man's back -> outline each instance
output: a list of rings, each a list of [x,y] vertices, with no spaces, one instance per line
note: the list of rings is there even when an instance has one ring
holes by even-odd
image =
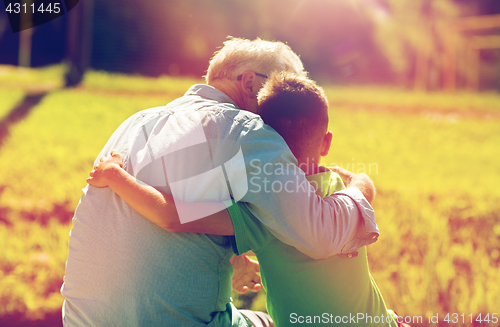
[[[210,326],[233,326],[246,325],[245,321],[230,303],[232,267],[229,261],[232,254],[228,237],[186,233],[173,233],[163,230],[140,215],[128,205],[109,188],[97,188],[87,186],[76,210],[69,242],[69,253],[64,284],[61,291],[66,300],[63,309],[63,319],[66,326],[96,325],[102,326],[204,326],[211,322]],[[211,106],[218,106],[217,102],[195,96],[179,98],[171,106],[154,108],[136,114],[121,125],[106,144],[100,155],[108,154],[114,148],[125,155],[125,168],[139,179],[171,194],[170,184],[181,175],[190,171],[209,171],[220,158],[192,161],[190,157],[193,151],[200,156],[200,149],[189,147],[184,154],[177,155],[172,153],[152,159],[151,144],[160,140],[157,132],[170,124],[181,126],[189,134],[189,125],[197,129],[196,119],[203,117],[204,134],[216,136],[217,140],[212,140],[212,151],[206,151],[207,155],[216,156],[223,149],[215,144],[226,138],[232,119],[222,122],[215,118]],[[229,110],[236,116],[239,111],[229,104]],[[222,200],[210,198],[214,192],[207,192],[207,200]],[[200,115],[198,108],[205,108],[206,112]],[[200,189],[210,191],[206,185],[200,185]],[[177,194],[183,200],[187,200],[183,194]],[[145,150],[150,157],[145,159]],[[207,147],[208,143],[197,147]],[[178,165],[178,170],[172,171]]]
[[[232,255],[227,243],[227,238],[200,234],[170,233],[159,228],[130,209],[109,189],[93,189],[86,191],[75,214],[69,245],[70,253],[67,264],[65,282],[62,293],[66,297],[65,310],[65,324],[78,326],[92,324],[103,326],[128,325],[132,326],[175,325],[203,326],[211,320],[212,311],[225,311],[231,286],[229,282],[232,270],[228,260]],[[98,208],[99,212],[88,212]],[[103,207],[102,203],[109,204]]]

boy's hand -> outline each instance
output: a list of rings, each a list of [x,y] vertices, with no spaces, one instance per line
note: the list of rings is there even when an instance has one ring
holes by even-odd
[[[328,167],[330,170],[340,175],[346,186],[347,188],[351,182],[352,179],[355,174],[343,168],[336,166],[334,167]]]
[[[232,280],[233,290],[241,294],[245,294],[249,290],[253,292],[258,292],[262,286],[261,282],[261,278],[259,274],[260,270],[259,263],[256,261],[249,258],[245,255],[241,255],[239,256],[234,256],[231,260],[234,270],[234,272]]]
[[[90,177],[87,178],[87,183],[93,186],[101,188],[108,186],[108,182],[107,178],[108,174],[112,173],[114,169],[121,169],[123,165],[123,161],[121,156],[117,151],[112,151],[109,158],[105,156],[100,158],[100,163],[94,166],[92,171],[90,173]]]
[[[340,167],[327,167],[331,170],[339,174],[344,181],[345,181],[346,187],[350,187],[350,186],[358,188],[361,191],[368,202],[371,203],[374,199],[376,192],[375,187],[371,179],[367,175],[363,173],[357,174]]]

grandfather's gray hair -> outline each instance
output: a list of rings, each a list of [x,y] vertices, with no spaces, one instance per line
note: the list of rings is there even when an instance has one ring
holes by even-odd
[[[208,84],[217,79],[227,78],[234,79],[245,71],[250,70],[260,74],[269,75],[274,71],[282,71],[287,70],[298,74],[304,71],[302,62],[289,46],[281,42],[275,41],[266,41],[259,38],[252,40],[230,37],[224,43],[223,47],[216,52],[210,61],[205,78]]]

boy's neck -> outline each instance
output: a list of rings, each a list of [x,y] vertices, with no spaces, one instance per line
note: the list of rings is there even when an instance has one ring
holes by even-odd
[[[328,170],[326,167],[322,166],[319,165],[319,160],[312,160],[309,158],[303,159],[305,160],[298,159],[298,164],[299,168],[303,170],[306,175],[311,175],[327,171]]]

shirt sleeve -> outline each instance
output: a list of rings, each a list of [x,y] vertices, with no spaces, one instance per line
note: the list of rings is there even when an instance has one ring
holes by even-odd
[[[353,251],[362,246],[374,242],[378,236],[378,229],[375,223],[373,210],[360,191],[352,187],[323,199],[315,194],[315,189],[307,180],[304,173],[297,165],[297,161],[280,135],[260,120],[252,119],[240,135],[240,142],[244,157],[248,182],[248,192],[238,201],[245,204],[246,209],[268,228],[276,238],[313,258],[324,258]],[[242,208],[239,206],[234,206],[232,215]]]
[[[256,254],[260,252],[263,247],[269,242],[271,235],[267,229],[256,217],[252,215],[243,203],[233,203],[229,201],[225,201],[227,208],[232,220],[235,234],[233,239],[231,237],[231,244],[233,251],[238,256],[251,250]]]

